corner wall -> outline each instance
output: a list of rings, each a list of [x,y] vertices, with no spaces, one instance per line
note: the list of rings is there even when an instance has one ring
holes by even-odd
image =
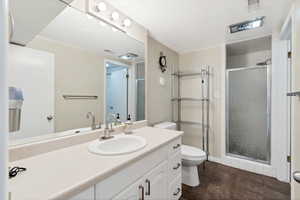
[[[172,50],[150,37],[148,37],[147,46],[147,71],[146,76],[147,84],[147,105],[146,103],[147,119],[150,125],[164,121],[172,121],[172,115],[171,92],[172,88],[171,73],[178,70],[179,66],[179,57],[178,53]],[[162,73],[159,67],[159,63],[160,51],[167,57],[167,72]],[[164,85],[160,85],[160,78],[163,78],[165,83]]]
[[[209,139],[210,141],[210,155],[214,157],[221,157],[222,153],[222,148],[224,148],[224,144],[222,144],[222,137],[224,136],[225,132],[222,125],[224,119],[223,116],[225,111],[224,107],[225,103],[225,99],[221,98],[224,93],[223,84],[222,78],[223,78],[222,74],[225,74],[226,58],[226,50],[224,44],[219,44],[221,45],[215,47],[192,52],[188,53],[184,53],[180,55],[179,60],[180,67],[180,71],[200,71],[201,67],[207,66],[211,66],[210,87],[210,128],[211,126]],[[183,139],[183,143],[190,145],[196,146],[202,149],[202,135],[201,126],[184,125],[182,128],[185,132]],[[201,103],[190,103],[189,106],[182,106],[182,111],[186,115],[193,116],[194,119],[188,119],[191,121],[197,121],[201,120]],[[187,91],[185,91],[186,95],[190,95],[194,97],[196,95],[201,99],[200,82],[200,77],[196,81],[198,80],[199,84],[195,84],[195,81],[188,81],[184,87],[190,89]]]

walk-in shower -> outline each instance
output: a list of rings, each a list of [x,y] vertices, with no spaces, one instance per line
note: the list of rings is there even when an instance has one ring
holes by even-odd
[[[270,164],[270,94],[270,65],[258,65],[258,66],[227,69],[226,74],[226,151],[227,155],[268,164]]]

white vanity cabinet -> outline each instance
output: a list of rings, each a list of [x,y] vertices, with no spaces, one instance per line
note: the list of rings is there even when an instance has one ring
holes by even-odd
[[[142,199],[144,200],[148,200],[167,199],[167,177],[166,173],[167,167],[167,163],[165,160],[164,162],[151,171],[151,172],[144,176],[129,187],[123,191],[113,198],[113,200],[138,200]]]
[[[176,139],[147,155],[143,158],[132,163],[122,169],[118,170],[110,176],[94,186],[72,198],[69,200],[155,200],[159,199],[174,200],[178,200],[181,196],[181,155],[180,157],[181,138]]]
[[[153,200],[162,199],[167,199],[167,168],[168,164],[167,161],[164,161],[164,162],[154,169],[144,177],[144,188],[145,186],[144,193],[145,199]]]

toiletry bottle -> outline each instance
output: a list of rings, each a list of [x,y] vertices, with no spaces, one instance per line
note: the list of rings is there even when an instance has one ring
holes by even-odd
[[[125,122],[124,131],[125,134],[132,134],[132,131],[130,130],[130,126],[134,124],[131,122],[131,118],[130,113],[127,118],[127,121]]]

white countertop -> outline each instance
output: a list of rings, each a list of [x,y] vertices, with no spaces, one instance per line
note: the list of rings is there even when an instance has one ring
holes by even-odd
[[[160,129],[149,127],[144,127],[134,131],[136,136],[138,135],[146,139],[147,143],[146,147],[139,151],[124,155],[114,156],[104,156],[93,154],[88,151],[88,146],[90,142],[42,154],[32,157],[10,163],[10,166],[18,166],[26,167],[27,171],[21,173],[17,176],[9,180],[9,191],[11,192],[12,200],[35,200],[58,199],[63,199],[75,195],[80,191],[82,191],[112,175],[119,170],[132,163],[142,158],[147,154],[155,150],[165,144],[181,136],[183,132]]]

